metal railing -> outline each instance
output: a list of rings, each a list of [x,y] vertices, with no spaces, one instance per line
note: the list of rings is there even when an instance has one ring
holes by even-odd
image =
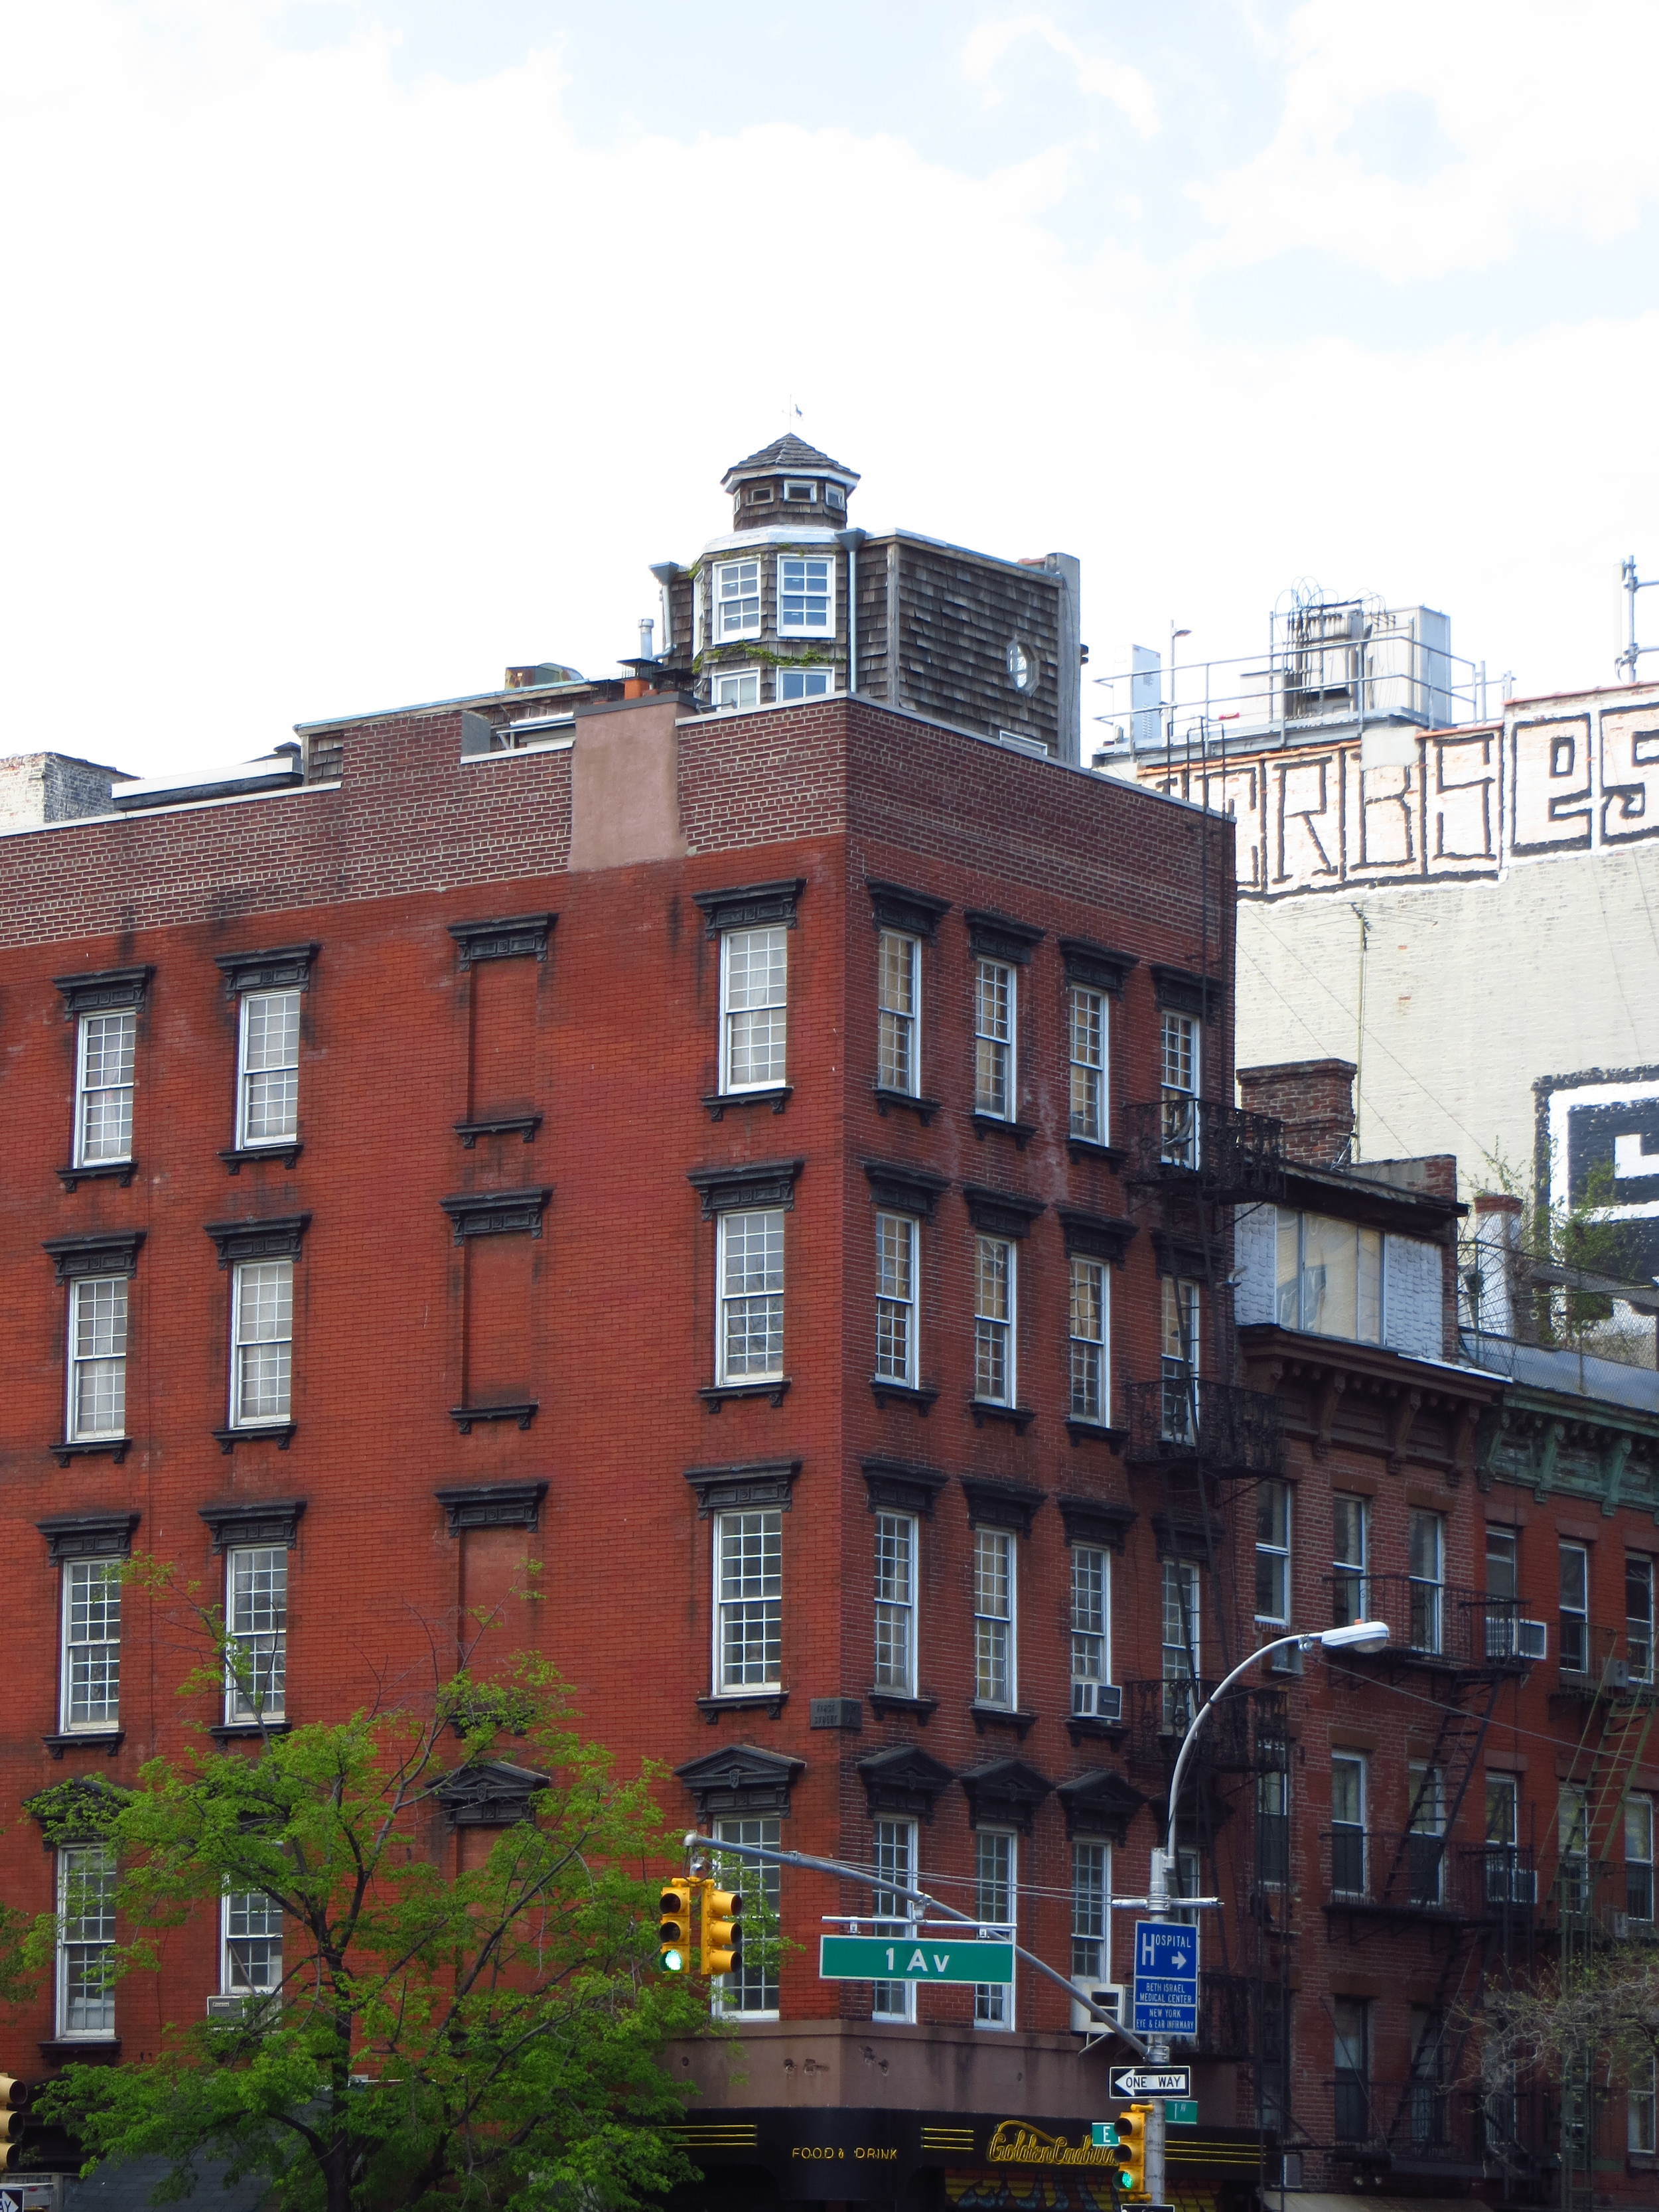
[[[1323,1577],[1332,1594],[1332,1624],[1340,1626],[1362,1619],[1383,1620],[1391,1626],[1388,1655],[1405,1655],[1462,1668],[1522,1672],[1534,1662],[1525,1651],[1521,1624],[1525,1613],[1520,1601],[1491,1597],[1486,1593],[1408,1575],[1370,1573],[1357,1568]]]
[[[1129,1462],[1197,1462],[1212,1474],[1253,1477],[1273,1475],[1282,1471],[1284,1446],[1280,1403],[1277,1397],[1237,1385],[1187,1374],[1169,1375],[1152,1382],[1128,1382],[1124,1389],[1128,1431],[1126,1455]]]
[[[1123,1110],[1129,1153],[1128,1172],[1133,1179],[1155,1182],[1194,1180],[1214,1195],[1249,1199],[1272,1198],[1282,1191],[1285,1170],[1284,1124],[1279,1119],[1219,1102],[1171,1092],[1153,1102],[1127,1105]]]
[[[1231,1693],[1212,1710],[1196,1741],[1194,1757],[1199,1765],[1219,1771],[1282,1771],[1288,1728],[1288,1695],[1284,1690],[1256,1689]],[[1211,1680],[1170,1679],[1124,1683],[1124,1716],[1130,1729],[1129,1754],[1144,1764],[1174,1760],[1198,1711],[1218,1686]]]
[[[1532,1917],[1538,1905],[1538,1883],[1534,1855],[1529,1848],[1496,1844],[1462,1844],[1444,1835],[1422,1831],[1382,1831],[1341,1826],[1322,1833],[1328,1904],[1334,1907],[1414,1915],[1425,1912],[1466,1921],[1485,1921],[1511,1914]]]

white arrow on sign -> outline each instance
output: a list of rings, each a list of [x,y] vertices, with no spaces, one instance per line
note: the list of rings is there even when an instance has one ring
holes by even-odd
[[[1109,2091],[1113,2096],[1129,2099],[1147,2095],[1164,2097],[1187,2097],[1190,2095],[1191,2069],[1184,2065],[1157,2069],[1123,2068],[1109,2070]]]

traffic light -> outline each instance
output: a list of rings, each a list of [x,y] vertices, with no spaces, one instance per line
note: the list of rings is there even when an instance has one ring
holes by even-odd
[[[16,2166],[21,2155],[24,2111],[28,2100],[28,2085],[24,2081],[0,2073],[0,2171]]]
[[[702,1974],[711,1977],[734,1972],[741,1962],[741,1930],[738,1925],[744,1905],[741,1893],[720,1890],[711,1879],[702,1882],[701,1964]]]
[[[659,1899],[659,1960],[661,1971],[672,1973],[687,1972],[691,1963],[692,1908],[695,1885],[690,1877],[677,1878],[665,1884]]]
[[[1116,2122],[1118,2142],[1112,2177],[1114,2187],[1125,2197],[1145,2197],[1146,2191],[1146,2128],[1152,2108],[1146,2104],[1133,2104],[1119,2113]]]

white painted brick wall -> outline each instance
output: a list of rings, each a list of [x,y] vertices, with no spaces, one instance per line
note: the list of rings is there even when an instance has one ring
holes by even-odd
[[[1384,1267],[1385,1336],[1388,1346],[1408,1356],[1437,1358],[1443,1358],[1441,1250],[1438,1245],[1390,1235],[1386,1240]]]

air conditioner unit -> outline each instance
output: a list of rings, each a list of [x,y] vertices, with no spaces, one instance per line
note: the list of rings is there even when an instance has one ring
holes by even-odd
[[[1521,1620],[1515,1622],[1516,1641],[1516,1656],[1521,1660],[1530,1662],[1542,1662],[1547,1656],[1547,1628],[1544,1622],[1529,1620]]]
[[[242,2022],[246,2007],[246,1998],[241,1995],[215,1994],[208,1996],[206,2002],[206,2016],[210,2021],[239,2025]]]
[[[1613,1911],[1609,1914],[1609,1932],[1613,1941],[1620,1942],[1628,1941],[1630,1935],[1630,1916],[1625,1911]]]
[[[1100,1984],[1091,1977],[1073,1976],[1073,1985],[1116,2020],[1121,2020],[1123,2012],[1123,1993],[1120,1986]],[[1107,2032],[1103,2025],[1082,2004],[1074,2002],[1072,2010],[1072,2026],[1074,2033],[1099,2036]]]
[[[1604,1686],[1611,1690],[1627,1691],[1631,1686],[1631,1670],[1627,1660],[1613,1657],[1607,1661],[1603,1678]]]
[[[1120,1723],[1122,1717],[1122,1691],[1121,1686],[1096,1681],[1074,1681],[1073,1685],[1073,1711],[1074,1717],[1088,1717],[1111,1723]]]
[[[206,1999],[206,2018],[222,2024],[267,2027],[274,2025],[281,2008],[280,1993],[275,1991],[210,1995]]]
[[[1299,1645],[1291,1644],[1283,1646],[1273,1654],[1269,1664],[1268,1672],[1274,1674],[1300,1677],[1304,1672],[1304,1652]]]
[[[1287,2152],[1281,2154],[1279,2186],[1282,2191],[1300,2191],[1304,2185],[1304,2159],[1302,2152]]]

